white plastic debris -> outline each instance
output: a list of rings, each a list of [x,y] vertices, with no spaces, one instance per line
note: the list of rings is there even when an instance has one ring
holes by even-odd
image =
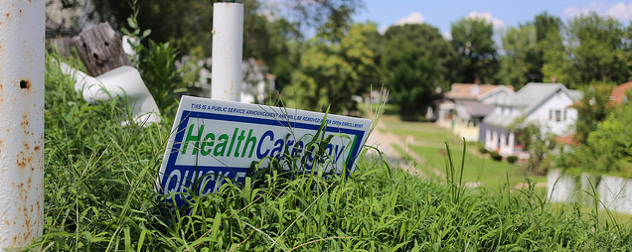
[[[71,67],[64,63],[60,63],[60,67],[63,74],[73,76],[76,82],[74,88],[76,92],[82,94],[84,100],[90,103],[94,103],[98,101],[105,101],[117,98],[121,98],[126,99],[129,111],[132,115],[135,122],[142,125],[147,125],[160,122],[160,113],[157,104],[136,69],[130,66],[121,66],[96,77],[92,77],[83,72]],[[122,122],[123,126],[129,122]]]

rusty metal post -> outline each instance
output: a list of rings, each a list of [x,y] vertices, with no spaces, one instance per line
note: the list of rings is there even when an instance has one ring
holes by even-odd
[[[43,229],[44,157],[44,118],[45,26],[45,0],[1,0],[0,5],[0,207],[0,251],[16,249],[21,250],[30,242],[42,234]]]
[[[244,8],[243,3],[236,2],[216,2],[213,7],[213,20],[212,61],[212,76],[211,97],[214,99],[234,101],[240,101],[241,91],[243,36],[243,24]]]

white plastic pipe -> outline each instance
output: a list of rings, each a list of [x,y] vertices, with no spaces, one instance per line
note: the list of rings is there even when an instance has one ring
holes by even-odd
[[[156,103],[137,70],[130,66],[123,66],[116,68],[96,77],[92,77],[63,63],[60,63],[60,70],[66,75],[72,76],[76,82],[74,88],[77,93],[80,93],[87,102],[94,103],[98,101],[106,101],[118,97],[127,99],[129,111],[136,123],[146,126],[151,124],[160,122],[160,113]],[[121,124],[126,125],[128,121]]]
[[[30,242],[42,234],[43,229],[44,197],[44,123],[45,23],[45,0],[1,0],[0,8],[0,143],[0,251],[11,250],[21,250]]]
[[[240,101],[242,61],[243,33],[243,23],[244,7],[242,3],[235,3],[219,2],[214,4],[213,19],[212,62],[212,80],[211,97],[214,99],[234,101]]]

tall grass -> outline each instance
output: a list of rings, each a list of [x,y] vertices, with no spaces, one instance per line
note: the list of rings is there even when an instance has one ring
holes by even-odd
[[[462,190],[458,168],[453,171],[457,194],[453,185],[435,184],[429,180],[413,176],[398,169],[391,170],[380,160],[369,156],[360,158],[355,172],[349,176],[295,176],[291,178],[282,174],[283,170],[271,169],[256,179],[246,179],[244,186],[224,185],[218,193],[202,196],[191,194],[191,205],[166,211],[153,188],[171,124],[168,117],[160,124],[144,128],[139,125],[121,126],[119,122],[128,117],[117,100],[89,106],[73,90],[69,79],[63,76],[52,62],[48,61],[46,78],[45,221],[44,235],[32,244],[33,248],[58,251],[286,251],[294,250],[311,251],[388,251],[569,250],[627,250],[632,242],[629,226],[616,226],[570,207],[552,208],[535,193],[533,187],[512,192],[505,188],[495,193],[486,189]],[[455,204],[455,194],[459,204]]]

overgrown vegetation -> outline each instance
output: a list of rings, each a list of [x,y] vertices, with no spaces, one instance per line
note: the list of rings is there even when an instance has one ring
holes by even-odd
[[[567,169],[576,169],[590,172],[612,174],[628,178],[632,177],[632,131],[629,126],[632,122],[632,104],[626,104],[620,110],[616,110],[608,115],[603,121],[598,123],[596,130],[589,132],[586,144],[582,145],[567,153],[562,153],[558,161],[558,166]]]
[[[72,89],[71,80],[61,75],[54,62],[48,61],[46,75],[45,174],[45,234],[31,246],[58,251],[117,251],[122,250],[145,251],[288,251],[294,249],[321,251],[355,250],[384,251],[410,250],[414,251],[495,250],[608,250],[627,249],[632,240],[629,227],[599,219],[596,211],[589,213],[579,211],[577,206],[553,208],[531,187],[513,192],[506,188],[464,190],[460,179],[451,179],[447,185],[436,184],[387,166],[379,159],[368,157],[359,160],[356,172],[346,179],[338,177],[324,178],[304,176],[289,181],[276,171],[266,175],[259,181],[247,180],[243,188],[227,185],[218,193],[200,197],[192,194],[193,203],[185,209],[166,210],[160,206],[160,196],[153,189],[171,123],[166,117],[162,123],[144,128],[139,125],[120,126],[120,122],[128,117],[117,100],[93,105],[86,104]],[[457,161],[449,168],[457,174],[465,163]]]

